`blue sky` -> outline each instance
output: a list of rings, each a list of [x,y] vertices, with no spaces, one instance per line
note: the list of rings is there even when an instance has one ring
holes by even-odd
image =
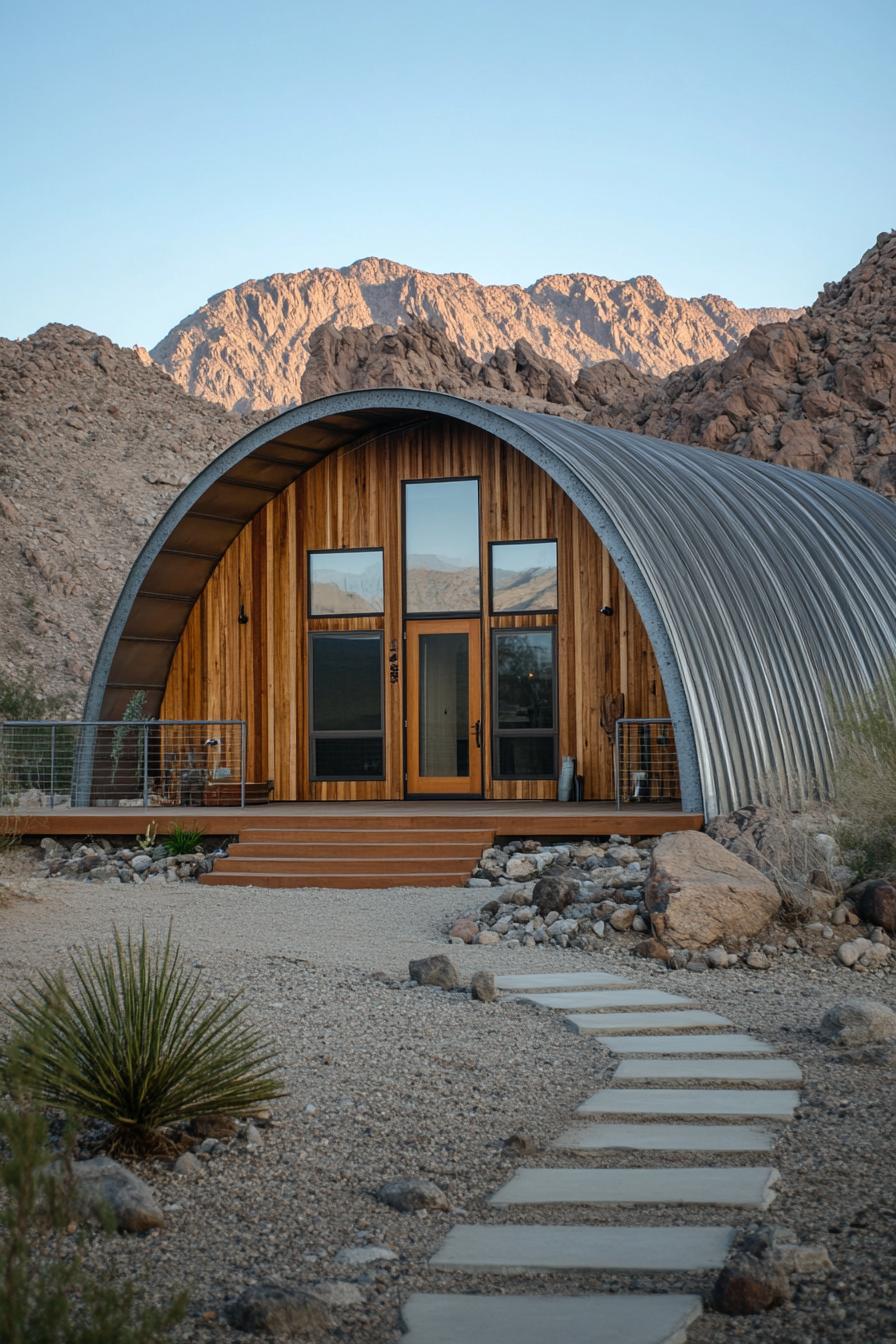
[[[3,7],[0,166],[6,197],[0,227],[0,334],[19,338],[49,320],[79,323],[122,342],[150,345],[211,294],[247,278],[383,255],[431,270],[464,270],[483,282],[531,282],[545,273],[580,270],[621,278],[650,272],[673,294],[721,293],[744,305],[802,303],[851,266],[879,232],[896,224],[895,80],[896,8],[891,0],[670,1],[506,0],[289,2],[45,0]]]

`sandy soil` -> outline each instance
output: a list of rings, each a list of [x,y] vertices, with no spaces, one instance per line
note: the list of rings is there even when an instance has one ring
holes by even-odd
[[[253,1020],[268,1027],[281,1045],[287,1090],[257,1156],[238,1143],[211,1159],[201,1179],[189,1182],[157,1163],[142,1170],[169,1211],[167,1228],[144,1239],[95,1236],[89,1254],[98,1267],[131,1276],[154,1298],[186,1285],[193,1305],[177,1339],[234,1342],[242,1337],[221,1322],[221,1305],[252,1282],[272,1280],[293,1286],[352,1279],[362,1289],[364,1305],[335,1312],[336,1338],[371,1344],[397,1340],[398,1305],[415,1289],[521,1291],[709,1289],[710,1279],[624,1276],[481,1278],[432,1272],[426,1259],[458,1220],[622,1223],[747,1222],[746,1215],[694,1208],[652,1213],[579,1209],[491,1210],[485,1199],[520,1165],[651,1165],[652,1159],[542,1154],[516,1159],[502,1147],[505,1137],[522,1131],[544,1146],[568,1124],[577,1103],[608,1079],[612,1061],[600,1045],[569,1033],[560,1016],[519,1003],[477,1004],[462,994],[403,988],[409,958],[449,950],[464,975],[484,966],[498,971],[621,969],[636,982],[678,991],[772,1041],[804,1068],[803,1106],[776,1149],[780,1195],[765,1220],[792,1227],[802,1241],[827,1245],[835,1272],[798,1279],[790,1306],[765,1317],[726,1318],[707,1313],[689,1332],[696,1344],[732,1341],[873,1344],[896,1340],[896,1172],[890,1154],[894,1080],[891,1067],[845,1062],[818,1038],[817,1025],[828,1004],[856,993],[896,1004],[896,975],[864,975],[796,953],[765,972],[668,973],[616,946],[594,956],[562,949],[446,948],[444,931],[451,917],[470,906],[471,892],[460,889],[339,892],[180,886],[111,887],[28,877],[30,859],[20,855],[1,873],[22,895],[0,911],[0,994],[7,996],[35,969],[59,966],[71,946],[108,937],[113,926],[164,930],[170,920],[189,959],[204,968],[214,989],[244,991]],[[373,1193],[387,1178],[428,1176],[444,1187],[453,1208],[447,1213],[402,1215],[378,1203]],[[388,1246],[398,1259],[360,1269],[335,1263],[338,1250],[367,1243]],[[754,1158],[700,1156],[679,1165],[720,1165]]]

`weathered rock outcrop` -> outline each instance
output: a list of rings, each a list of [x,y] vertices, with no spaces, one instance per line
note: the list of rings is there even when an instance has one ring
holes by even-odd
[[[398,329],[423,324],[441,332],[461,356],[484,363],[496,350],[526,342],[574,378],[580,367],[618,358],[630,367],[661,376],[683,366],[729,353],[757,323],[788,319],[793,310],[766,308],[742,309],[715,294],[687,300],[670,296],[652,276],[640,276],[623,282],[589,274],[548,275],[527,288],[516,285],[482,285],[465,273],[433,274],[379,258],[365,258],[341,269],[321,268],[251,280],[216,295],[167,334],[151,354],[187,391],[234,409],[281,409],[297,401],[312,334],[321,327]]]
[[[781,899],[776,887],[756,869],[701,832],[681,832],[664,835],[654,849],[644,896],[655,935],[665,944],[685,948],[705,948],[720,943],[728,947],[755,936],[768,924],[780,907]]]

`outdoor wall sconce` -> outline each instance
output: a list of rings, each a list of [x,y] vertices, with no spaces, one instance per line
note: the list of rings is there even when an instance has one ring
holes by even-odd
[[[242,625],[248,624],[249,618],[245,611],[244,604],[241,602],[239,609],[238,623]]]

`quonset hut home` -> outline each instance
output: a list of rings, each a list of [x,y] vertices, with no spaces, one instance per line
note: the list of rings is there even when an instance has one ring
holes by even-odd
[[[247,778],[275,800],[556,799],[562,759],[574,758],[572,790],[588,801],[615,798],[614,743],[618,718],[634,733],[619,783],[623,800],[678,798],[682,812],[710,817],[751,800],[760,778],[801,789],[828,778],[831,703],[868,685],[896,653],[896,506],[851,482],[568,420],[424,391],[382,389],[336,395],[288,411],[242,438],[196,477],[159,522],[127,579],[99,653],[86,701],[85,719],[118,720],[136,689],[146,691],[145,713],[163,719],[247,721]]]

